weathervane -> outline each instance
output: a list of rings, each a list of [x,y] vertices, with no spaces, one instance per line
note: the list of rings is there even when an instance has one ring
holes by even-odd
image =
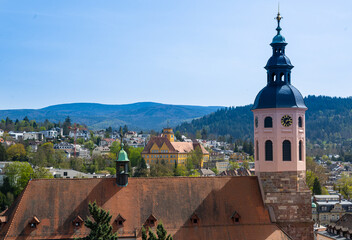
[[[277,29],[276,27],[277,33],[277,35],[280,35],[280,31],[282,30],[280,26],[280,22],[283,17],[281,17],[280,12],[280,6],[278,2],[278,11],[277,15],[275,19],[277,20],[278,24]]]

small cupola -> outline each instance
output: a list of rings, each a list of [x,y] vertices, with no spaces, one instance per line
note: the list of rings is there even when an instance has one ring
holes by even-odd
[[[128,181],[129,171],[128,167],[129,165],[129,161],[127,153],[125,152],[123,147],[124,147],[123,143],[121,143],[121,149],[118,155],[118,157],[116,161],[116,182],[118,186],[124,187],[128,185]]]

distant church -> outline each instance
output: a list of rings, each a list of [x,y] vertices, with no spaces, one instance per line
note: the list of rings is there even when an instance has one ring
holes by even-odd
[[[128,156],[122,149],[116,162],[117,174],[116,178],[95,179],[48,179],[31,180],[18,198],[10,208],[0,216],[0,238],[8,240],[57,239],[71,239],[86,236],[89,232],[82,221],[88,217],[88,203],[94,201],[100,206],[109,211],[113,218],[111,224],[121,239],[141,239],[141,227],[154,228],[161,221],[166,229],[177,240],[222,240],[287,239],[304,240],[313,239],[313,223],[311,219],[311,211],[310,192],[305,183],[306,160],[305,155],[305,113],[307,109],[301,94],[291,84],[291,71],[293,67],[285,52],[286,40],[281,34],[280,22],[281,18],[279,12],[277,16],[277,33],[272,42],[273,54],[265,67],[267,71],[267,85],[258,94],[252,109],[254,116],[255,165],[256,176],[230,177],[175,177],[153,178],[128,178]]]

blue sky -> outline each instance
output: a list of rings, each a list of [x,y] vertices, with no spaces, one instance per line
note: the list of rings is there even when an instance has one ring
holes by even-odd
[[[112,104],[120,104],[144,101],[150,101],[173,104],[238,106],[252,103],[256,95],[266,83],[265,63],[271,54],[270,42],[275,34],[276,23],[274,19],[277,12],[277,1],[252,0],[248,1],[223,0],[219,1],[195,0],[109,0],[95,1],[84,0],[60,1],[36,0],[26,1],[9,0],[0,2],[0,53],[1,109],[24,108],[39,108],[55,104],[75,102],[94,102]],[[286,53],[295,67],[292,74],[292,83],[305,95],[352,96],[352,0],[291,1],[283,0],[280,3],[283,33],[288,43]]]

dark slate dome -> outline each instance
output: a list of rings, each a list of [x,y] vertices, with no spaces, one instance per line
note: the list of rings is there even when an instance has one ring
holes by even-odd
[[[282,85],[269,85],[265,87],[260,91],[256,97],[252,110],[256,109],[275,108],[307,108],[304,102],[304,100],[300,92],[293,86],[289,84]]]
[[[284,37],[279,33],[281,32],[280,21],[282,18],[279,12],[276,18],[278,23],[277,29],[277,35],[273,39],[271,45],[273,49],[273,54],[268,61],[265,67],[267,71],[267,86],[260,91],[256,97],[252,110],[258,109],[275,108],[307,108],[304,102],[304,100],[301,94],[291,83],[291,70],[293,67],[289,58],[285,54],[285,48],[287,44]]]
[[[284,54],[277,56],[273,56],[269,59],[265,68],[269,68],[271,66],[288,66],[293,68],[293,66],[290,61],[290,59],[285,55]]]

